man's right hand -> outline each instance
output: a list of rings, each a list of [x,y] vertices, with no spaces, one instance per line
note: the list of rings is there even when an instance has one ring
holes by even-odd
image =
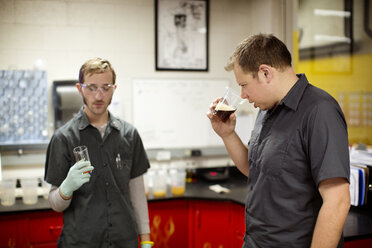
[[[221,121],[214,113],[216,107],[221,98],[217,98],[210,106],[210,111],[211,112],[207,113],[207,116],[210,120],[213,130],[222,138],[226,137],[233,133],[234,133],[236,122],[236,116],[234,113],[230,115],[229,119],[225,122]]]
[[[60,194],[61,192],[63,198],[70,198],[75,190],[79,189],[83,184],[88,182],[89,181],[91,176],[88,172],[93,170],[95,168],[91,165],[90,161],[80,161],[76,163],[70,168],[70,169],[67,175],[67,176],[60,186]]]

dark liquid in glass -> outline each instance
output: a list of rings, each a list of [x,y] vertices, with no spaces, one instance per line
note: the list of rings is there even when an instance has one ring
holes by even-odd
[[[222,120],[220,121],[226,122],[229,118],[230,115],[236,111],[237,110],[216,110],[215,113],[215,115],[219,117]]]

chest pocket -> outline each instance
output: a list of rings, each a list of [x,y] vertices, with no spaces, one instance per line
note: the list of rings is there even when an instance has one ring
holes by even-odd
[[[253,164],[256,159],[257,153],[257,145],[259,137],[260,132],[258,131],[253,130],[251,134],[251,137],[248,144],[248,157],[250,165]]]
[[[260,173],[260,169],[258,166],[257,156],[258,148],[258,141],[260,132],[258,131],[253,130],[251,134],[251,136],[250,140],[248,144],[248,159],[250,168],[249,172],[248,182],[252,187],[256,182]]]
[[[125,140],[121,140],[120,144],[113,148],[110,154],[110,165],[111,175],[114,180],[114,182],[117,186],[119,191],[124,194],[129,193],[129,181],[131,178],[131,173],[133,165],[133,157],[131,149],[130,151],[130,146]]]
[[[118,158],[116,156],[115,162],[110,168],[112,172],[115,182],[121,192],[125,194],[129,192],[129,181],[131,178],[132,159],[124,158],[123,160],[121,157],[126,155],[123,154],[121,155],[120,156],[120,160],[116,159]]]
[[[285,166],[285,163],[287,155],[287,151],[288,145],[290,141],[290,137],[283,137],[283,135],[270,135],[262,141],[259,146],[260,154],[257,160],[259,162],[261,171],[264,175],[275,178],[282,174],[283,166]]]

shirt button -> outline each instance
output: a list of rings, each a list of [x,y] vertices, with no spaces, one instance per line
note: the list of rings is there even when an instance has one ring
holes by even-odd
[[[111,224],[110,222],[109,227],[112,227],[112,223]]]
[[[111,203],[108,203],[108,207],[111,207]]]
[[[104,184],[107,186],[109,186],[109,183],[107,182]]]
[[[108,165],[105,163],[104,166],[105,167]]]

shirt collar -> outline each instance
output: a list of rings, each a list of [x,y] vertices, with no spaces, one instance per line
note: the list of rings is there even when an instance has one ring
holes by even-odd
[[[90,125],[90,123],[84,111],[84,107],[83,105],[80,109],[78,114],[77,117],[79,121],[79,130],[83,130],[84,129]]]
[[[109,122],[108,124],[113,128],[119,131],[120,131],[120,123],[119,119],[118,119],[111,114],[109,110]]]
[[[306,74],[295,74],[297,75],[299,79],[298,80],[293,86],[287,94],[281,101],[279,104],[280,105],[282,104],[295,111],[296,111],[303,94],[305,90],[309,83],[305,75]]]
[[[77,117],[79,120],[79,130],[82,130],[91,125],[84,111],[84,105],[79,111]],[[120,130],[120,123],[117,118],[115,118],[109,111],[109,119],[108,124],[109,126],[118,130]]]

